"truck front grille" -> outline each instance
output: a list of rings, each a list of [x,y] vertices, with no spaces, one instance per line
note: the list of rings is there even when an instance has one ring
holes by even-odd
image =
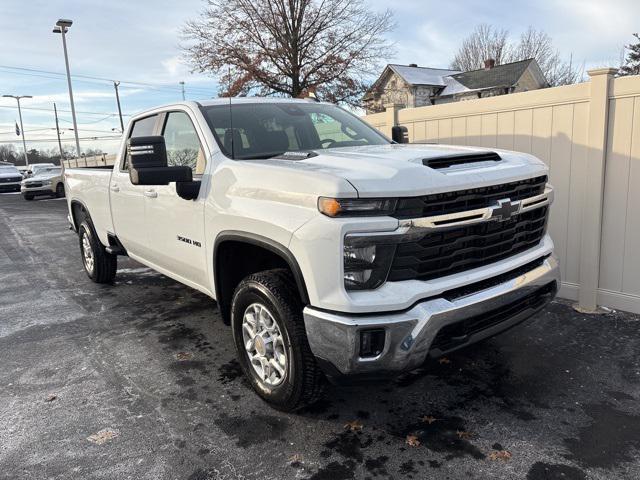
[[[503,184],[444,193],[434,194],[418,197],[409,197],[399,199],[394,217],[402,219],[426,217],[460,212],[487,207],[494,204],[499,200],[508,198],[513,202],[544,193],[547,180],[546,175],[524,180]]]
[[[418,240],[398,244],[387,281],[400,281],[413,279],[427,280],[446,276],[484,266],[523,252],[538,245],[544,236],[547,218],[548,206],[543,206],[514,216],[504,221],[491,221],[429,232]]]

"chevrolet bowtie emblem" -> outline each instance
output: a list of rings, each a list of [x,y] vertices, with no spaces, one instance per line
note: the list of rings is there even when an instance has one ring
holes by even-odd
[[[492,210],[491,219],[501,221],[507,220],[519,212],[520,208],[520,202],[511,202],[509,199],[497,200],[497,205]]]

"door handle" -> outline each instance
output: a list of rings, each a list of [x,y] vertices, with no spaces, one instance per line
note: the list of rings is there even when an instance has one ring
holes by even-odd
[[[112,184],[110,188],[111,190],[111,191],[115,192],[119,192],[120,190],[117,184],[113,183],[115,184]]]
[[[156,191],[154,190],[146,190],[144,193],[145,196],[149,198],[156,198],[158,195]]]

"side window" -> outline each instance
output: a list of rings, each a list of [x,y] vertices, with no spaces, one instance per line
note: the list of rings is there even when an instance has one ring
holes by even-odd
[[[154,115],[134,121],[130,136],[129,138],[132,138],[145,136],[149,136],[153,135],[155,125],[158,115]],[[122,170],[128,170],[128,157],[125,152],[124,156],[124,160]]]
[[[193,175],[203,175],[205,167],[205,159],[196,130],[188,115],[183,112],[169,112],[167,117],[163,132],[163,136],[165,140],[168,164],[170,166],[189,166],[193,171]]]

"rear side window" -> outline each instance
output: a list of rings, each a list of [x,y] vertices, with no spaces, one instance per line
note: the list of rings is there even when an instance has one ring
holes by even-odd
[[[150,136],[154,134],[155,125],[158,115],[154,115],[134,121],[130,136],[129,138],[141,137],[146,136]],[[124,155],[124,160],[122,170],[128,170],[128,157],[125,151]]]

